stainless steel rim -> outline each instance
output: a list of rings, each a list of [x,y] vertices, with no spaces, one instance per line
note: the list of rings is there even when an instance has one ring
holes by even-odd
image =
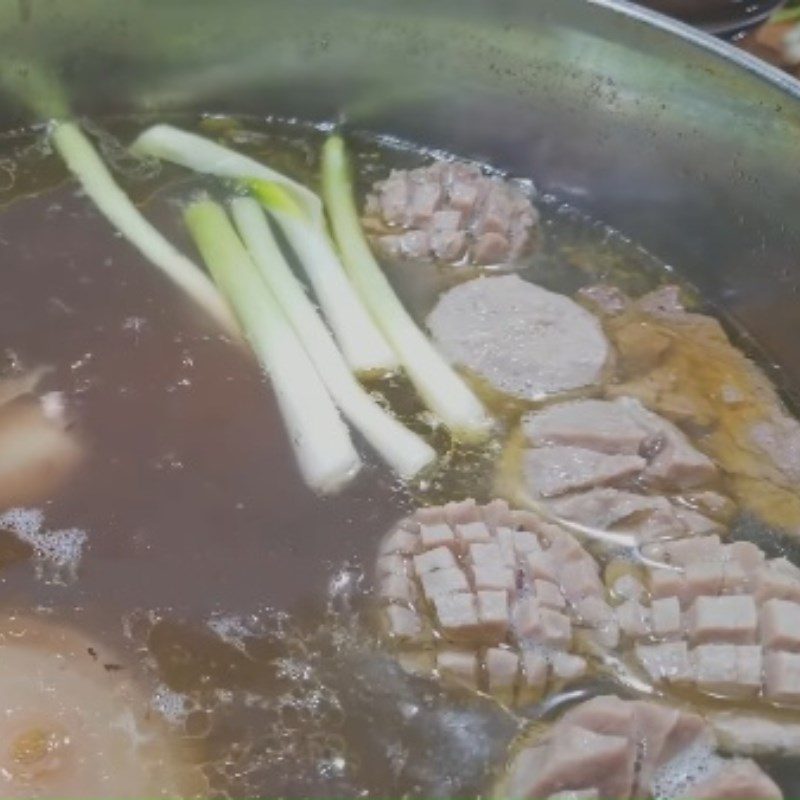
[[[795,98],[800,99],[800,81],[785,72],[715,36],[711,33],[699,29],[668,16],[625,0],[586,0],[587,3],[636,20],[664,31],[735,64],[750,73],[781,88]]]

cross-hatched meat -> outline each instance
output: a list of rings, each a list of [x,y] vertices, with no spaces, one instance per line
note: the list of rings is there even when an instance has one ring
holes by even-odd
[[[439,507],[419,509],[389,532],[379,547],[376,587],[386,634],[400,653],[434,651],[436,672],[445,680],[491,693],[503,702],[521,704],[540,699],[545,692],[585,675],[588,662],[575,651],[584,639],[608,649],[619,642],[618,620],[606,599],[598,563],[571,535],[527,512],[513,511],[500,500],[481,507],[471,500]]]
[[[389,256],[457,264],[494,265],[514,262],[531,247],[539,216],[528,195],[520,187],[498,177],[484,175],[478,167],[461,162],[438,162],[429,166],[410,170],[393,170],[387,178],[374,184],[365,204],[364,225],[373,235],[373,241],[379,250]]]

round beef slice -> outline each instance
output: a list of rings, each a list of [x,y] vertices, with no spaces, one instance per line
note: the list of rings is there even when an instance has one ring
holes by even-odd
[[[610,347],[598,320],[589,312],[567,297],[544,289],[513,275],[494,277],[484,277],[461,284],[443,294],[428,318],[428,325],[437,345],[449,360],[488,382],[496,391],[528,401],[538,401],[551,396],[588,387],[599,382],[610,355]]]

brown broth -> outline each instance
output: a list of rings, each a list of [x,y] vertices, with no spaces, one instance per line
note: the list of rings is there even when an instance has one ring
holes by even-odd
[[[64,585],[41,579],[12,539],[0,539],[0,572],[6,609],[43,609],[120,649],[126,659],[122,666],[153,691],[153,706],[165,713],[185,745],[187,757],[203,765],[215,796],[469,797],[484,794],[524,721],[485,699],[458,694],[404,674],[376,642],[369,620],[369,569],[379,537],[413,506],[472,496],[488,501],[501,439],[478,450],[453,447],[443,431],[432,430],[405,380],[373,383],[407,422],[430,438],[444,456],[436,472],[404,487],[363,447],[367,468],[352,486],[336,498],[315,498],[298,477],[268,382],[250,359],[235,351],[100,217],[34,131],[0,139],[0,254],[0,336],[8,362],[53,365],[45,387],[63,392],[89,449],[88,457],[73,480],[42,504],[48,528],[79,527],[89,535],[76,579]],[[646,252],[612,231],[546,199],[543,242],[524,271],[524,277],[567,295],[591,281],[607,280],[636,295],[675,277]],[[322,133],[301,125],[209,117],[179,120],[181,125],[225,136],[229,144],[313,185]],[[114,139],[103,135],[104,154],[118,167],[117,179],[165,234],[185,252],[192,253],[176,204],[207,183],[180,170],[129,161]],[[441,291],[469,274],[461,270],[391,263],[386,271],[413,314],[421,321]],[[357,141],[361,189],[391,166],[418,165],[426,153],[364,138]],[[143,125],[140,120],[105,120],[102,127],[124,141]],[[511,403],[496,407],[509,429],[521,410]]]

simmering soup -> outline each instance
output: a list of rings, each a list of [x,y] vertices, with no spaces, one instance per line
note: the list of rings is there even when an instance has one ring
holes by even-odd
[[[371,398],[416,437],[404,439],[428,464],[403,476],[368,431],[350,418],[359,473],[321,491],[310,488],[288,413],[257,360],[118,233],[69,173],[40,130],[5,135],[0,162],[3,378],[0,384],[0,574],[5,594],[0,682],[31,692],[23,673],[55,659],[81,662],[69,681],[52,680],[49,690],[65,708],[94,691],[83,673],[98,672],[96,725],[122,726],[125,708],[140,722],[98,754],[113,783],[74,774],[80,741],[60,750],[59,737],[74,722],[43,706],[20,730],[0,727],[15,766],[7,779],[11,796],[88,796],[307,797],[632,796],[740,796],[716,781],[727,769],[757,797],[792,796],[800,789],[790,776],[800,754],[800,575],[796,537],[800,528],[800,427],[783,407],[752,341],[705,305],[679,273],[612,229],[534,191],[536,176],[511,176],[380,136],[348,136],[363,230],[398,298],[454,370],[489,423],[479,436],[453,434],[417,376],[393,368],[358,376]],[[204,260],[183,220],[185,207],[263,190],[129,152],[124,146],[147,126],[139,119],[111,119],[85,126],[119,185],[166,238],[198,264]],[[305,124],[210,116],[172,120],[318,191],[325,131]],[[287,221],[273,207],[273,234],[351,364],[343,339]],[[643,768],[635,748],[651,747],[658,728],[664,745]],[[631,776],[611,786],[600,774],[627,766]],[[574,761],[582,752],[597,756],[578,781]],[[574,705],[599,695],[619,696],[595,706]],[[661,709],[678,708],[666,734]]]

